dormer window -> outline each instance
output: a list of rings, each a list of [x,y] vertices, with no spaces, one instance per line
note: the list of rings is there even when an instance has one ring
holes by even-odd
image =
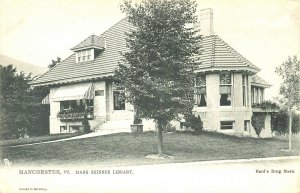
[[[79,63],[77,62],[82,62],[89,61],[94,59],[93,54],[94,56],[94,49],[90,49],[86,50],[78,51],[76,53],[76,57],[77,61],[75,62]]]
[[[90,61],[95,59],[97,55],[103,51],[106,47],[106,41],[105,37],[93,35],[92,35],[86,39],[82,42],[71,49],[72,50],[76,53],[76,63],[81,62]]]

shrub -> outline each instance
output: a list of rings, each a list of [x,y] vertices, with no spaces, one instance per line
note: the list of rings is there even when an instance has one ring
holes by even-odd
[[[258,138],[261,132],[262,128],[264,128],[265,121],[266,115],[266,113],[259,113],[255,112],[255,114],[254,112],[251,118],[251,122],[253,127],[255,131],[258,136]]]
[[[185,126],[187,127],[191,127],[190,128],[195,131],[196,134],[199,134],[203,129],[203,123],[199,115],[198,116],[192,115],[186,118]]]
[[[258,103],[252,104],[252,108],[259,108],[267,110],[278,109],[280,108],[278,104],[276,102],[272,102],[272,101],[267,100],[265,101],[260,102],[262,103]]]
[[[284,110],[280,110],[280,111],[272,116],[272,131],[275,131],[279,133],[280,134],[284,134],[288,133],[288,125],[289,119],[288,112]],[[292,115],[292,133],[298,133],[300,128],[300,119],[298,114],[294,113]]]
[[[90,127],[86,114],[83,119],[82,124],[84,128],[84,132],[87,133],[91,132],[90,131]]]
[[[177,129],[170,123],[167,123],[164,127],[165,128],[163,128],[165,132],[173,132]]]

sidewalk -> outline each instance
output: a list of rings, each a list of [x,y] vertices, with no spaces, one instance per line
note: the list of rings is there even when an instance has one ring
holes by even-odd
[[[104,135],[108,135],[116,133],[112,130],[98,130],[100,131],[93,132],[86,134],[81,135],[73,137],[62,139],[50,141],[41,142],[26,144],[18,145],[8,146],[4,148],[17,147],[28,146],[42,144],[52,143],[64,141],[80,139],[85,138],[95,137]]]

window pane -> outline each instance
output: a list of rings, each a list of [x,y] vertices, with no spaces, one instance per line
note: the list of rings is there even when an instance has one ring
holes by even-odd
[[[220,106],[230,106],[231,104],[231,96],[227,94],[221,94],[220,101]]]
[[[196,78],[196,82],[195,86],[206,86],[206,76],[204,75],[200,75],[202,76],[197,76]]]
[[[194,93],[197,94],[206,94],[206,87],[195,87],[194,89]]]
[[[221,130],[234,129],[234,122],[232,121],[221,121],[220,124],[220,128]]]
[[[206,99],[206,95],[205,94],[201,94],[200,103],[199,102],[199,107],[202,107],[207,106]]]
[[[247,107],[245,106],[247,106],[246,103],[247,99],[246,101],[246,89],[244,85],[243,87],[243,106]]]
[[[220,74],[220,84],[231,84],[231,74],[227,73],[224,73]]]
[[[61,111],[69,109],[69,102],[67,101],[61,101],[60,104],[60,109]]]
[[[231,86],[220,86],[220,94],[231,94]]]

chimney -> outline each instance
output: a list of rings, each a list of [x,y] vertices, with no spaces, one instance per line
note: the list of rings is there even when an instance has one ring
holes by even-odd
[[[199,33],[204,36],[207,36],[214,35],[213,24],[213,10],[211,8],[207,8],[207,9],[200,10],[200,14],[199,18],[198,23],[194,24],[194,28],[201,31]]]

